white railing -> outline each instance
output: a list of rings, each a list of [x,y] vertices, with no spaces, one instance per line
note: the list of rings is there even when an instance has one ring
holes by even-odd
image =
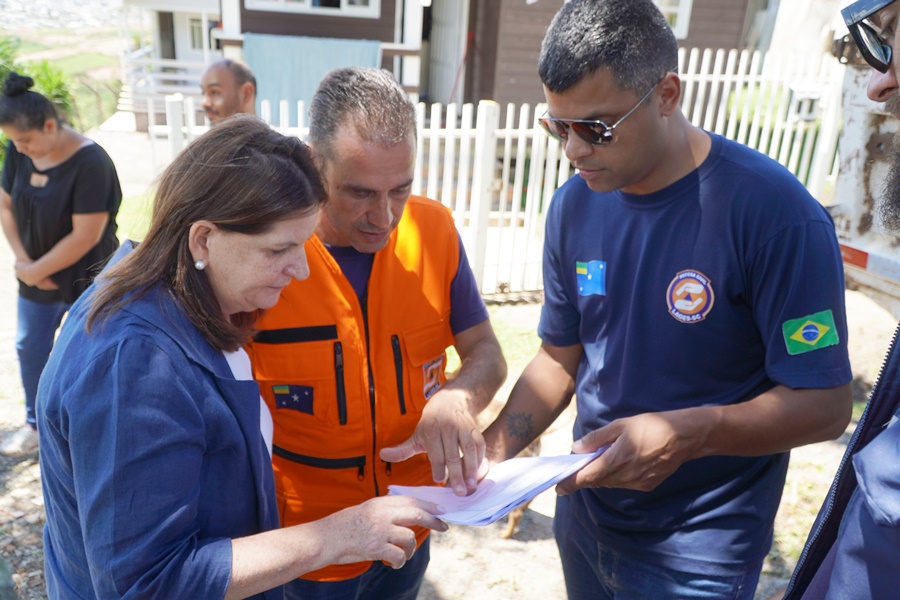
[[[166,96],[174,94],[181,94],[186,98],[192,98],[198,102],[200,97],[200,79],[206,64],[201,61],[191,61],[153,58],[146,55],[146,50],[138,50],[127,57],[123,63],[123,90],[119,103],[121,107],[137,112],[149,112],[151,103],[159,108],[163,106]]]
[[[541,290],[541,253],[545,212],[554,191],[573,174],[559,143],[545,135],[536,120],[545,110],[545,105],[507,105],[501,126],[501,106],[485,99],[476,105],[417,105],[418,141],[413,193],[433,198],[451,208],[480,288],[485,294],[530,292]],[[835,174],[843,66],[829,56],[802,61],[747,52],[706,50],[680,54],[683,93],[682,108],[692,123],[757,149],[784,164],[825,204]],[[169,125],[151,130],[165,131],[173,154],[207,128],[198,122],[193,98],[169,97],[166,111]],[[298,108],[300,123],[288,123],[288,102],[278,102],[278,118],[274,120],[270,101],[262,101],[261,117],[281,132],[305,139],[308,131],[301,116],[306,112],[301,102]]]

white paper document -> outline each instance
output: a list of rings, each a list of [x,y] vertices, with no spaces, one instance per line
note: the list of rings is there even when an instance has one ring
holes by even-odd
[[[438,515],[441,520],[450,523],[468,525],[487,525],[501,518],[515,508],[578,471],[606,450],[606,446],[593,453],[545,457],[530,457],[514,458],[495,465],[470,496],[456,496],[450,487],[389,485],[389,495],[404,495],[438,504],[446,511]]]

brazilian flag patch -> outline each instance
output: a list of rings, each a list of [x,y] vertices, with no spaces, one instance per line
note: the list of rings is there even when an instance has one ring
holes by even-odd
[[[782,328],[787,350],[790,355],[796,355],[839,344],[839,340],[831,309],[804,317],[787,321],[783,324]]]

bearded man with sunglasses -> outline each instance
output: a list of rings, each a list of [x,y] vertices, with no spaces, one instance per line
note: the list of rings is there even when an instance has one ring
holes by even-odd
[[[578,173],[558,190],[548,210],[543,264],[545,296],[539,327],[542,346],[517,383],[504,410],[485,432],[488,458],[494,462],[510,458],[547,427],[576,395],[575,452],[607,451],[560,486],[554,526],[570,599],[625,598],[752,598],[763,560],[769,549],[791,447],[840,436],[849,421],[851,402],[842,262],[832,221],[826,211],[785,168],[759,153],[691,125],[680,110],[681,83],[676,71],[678,46],[666,20],[651,0],[572,0],[559,11],[546,33],[538,66],[549,108],[541,123],[559,140]]]
[[[895,598],[900,592],[900,571],[897,567],[900,553],[900,424],[900,351],[897,347],[899,328],[894,335],[887,357],[866,408],[849,443],[835,479],[812,530],[785,595],[786,600],[816,600],[820,599],[861,600]],[[892,49],[898,40],[897,23],[900,18],[900,3],[893,0],[858,0],[842,10],[844,20],[864,59],[874,68],[867,91],[870,100],[885,103],[885,111],[900,119],[898,71],[900,64]],[[900,145],[895,137],[889,157],[890,169],[878,211],[884,229],[900,233]]]

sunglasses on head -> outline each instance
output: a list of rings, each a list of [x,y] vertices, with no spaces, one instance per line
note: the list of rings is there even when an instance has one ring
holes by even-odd
[[[544,116],[538,120],[546,132],[555,139],[564,142],[568,139],[570,130],[583,140],[595,146],[602,146],[610,144],[613,140],[613,130],[618,126],[649,98],[652,93],[662,80],[660,79],[627,113],[610,126],[600,120],[566,119]]]
[[[887,71],[890,66],[892,58],[892,49],[888,41],[881,35],[881,28],[870,21],[872,16],[896,0],[859,0],[842,9],[841,13],[852,37],[866,62],[877,70],[883,73]]]

